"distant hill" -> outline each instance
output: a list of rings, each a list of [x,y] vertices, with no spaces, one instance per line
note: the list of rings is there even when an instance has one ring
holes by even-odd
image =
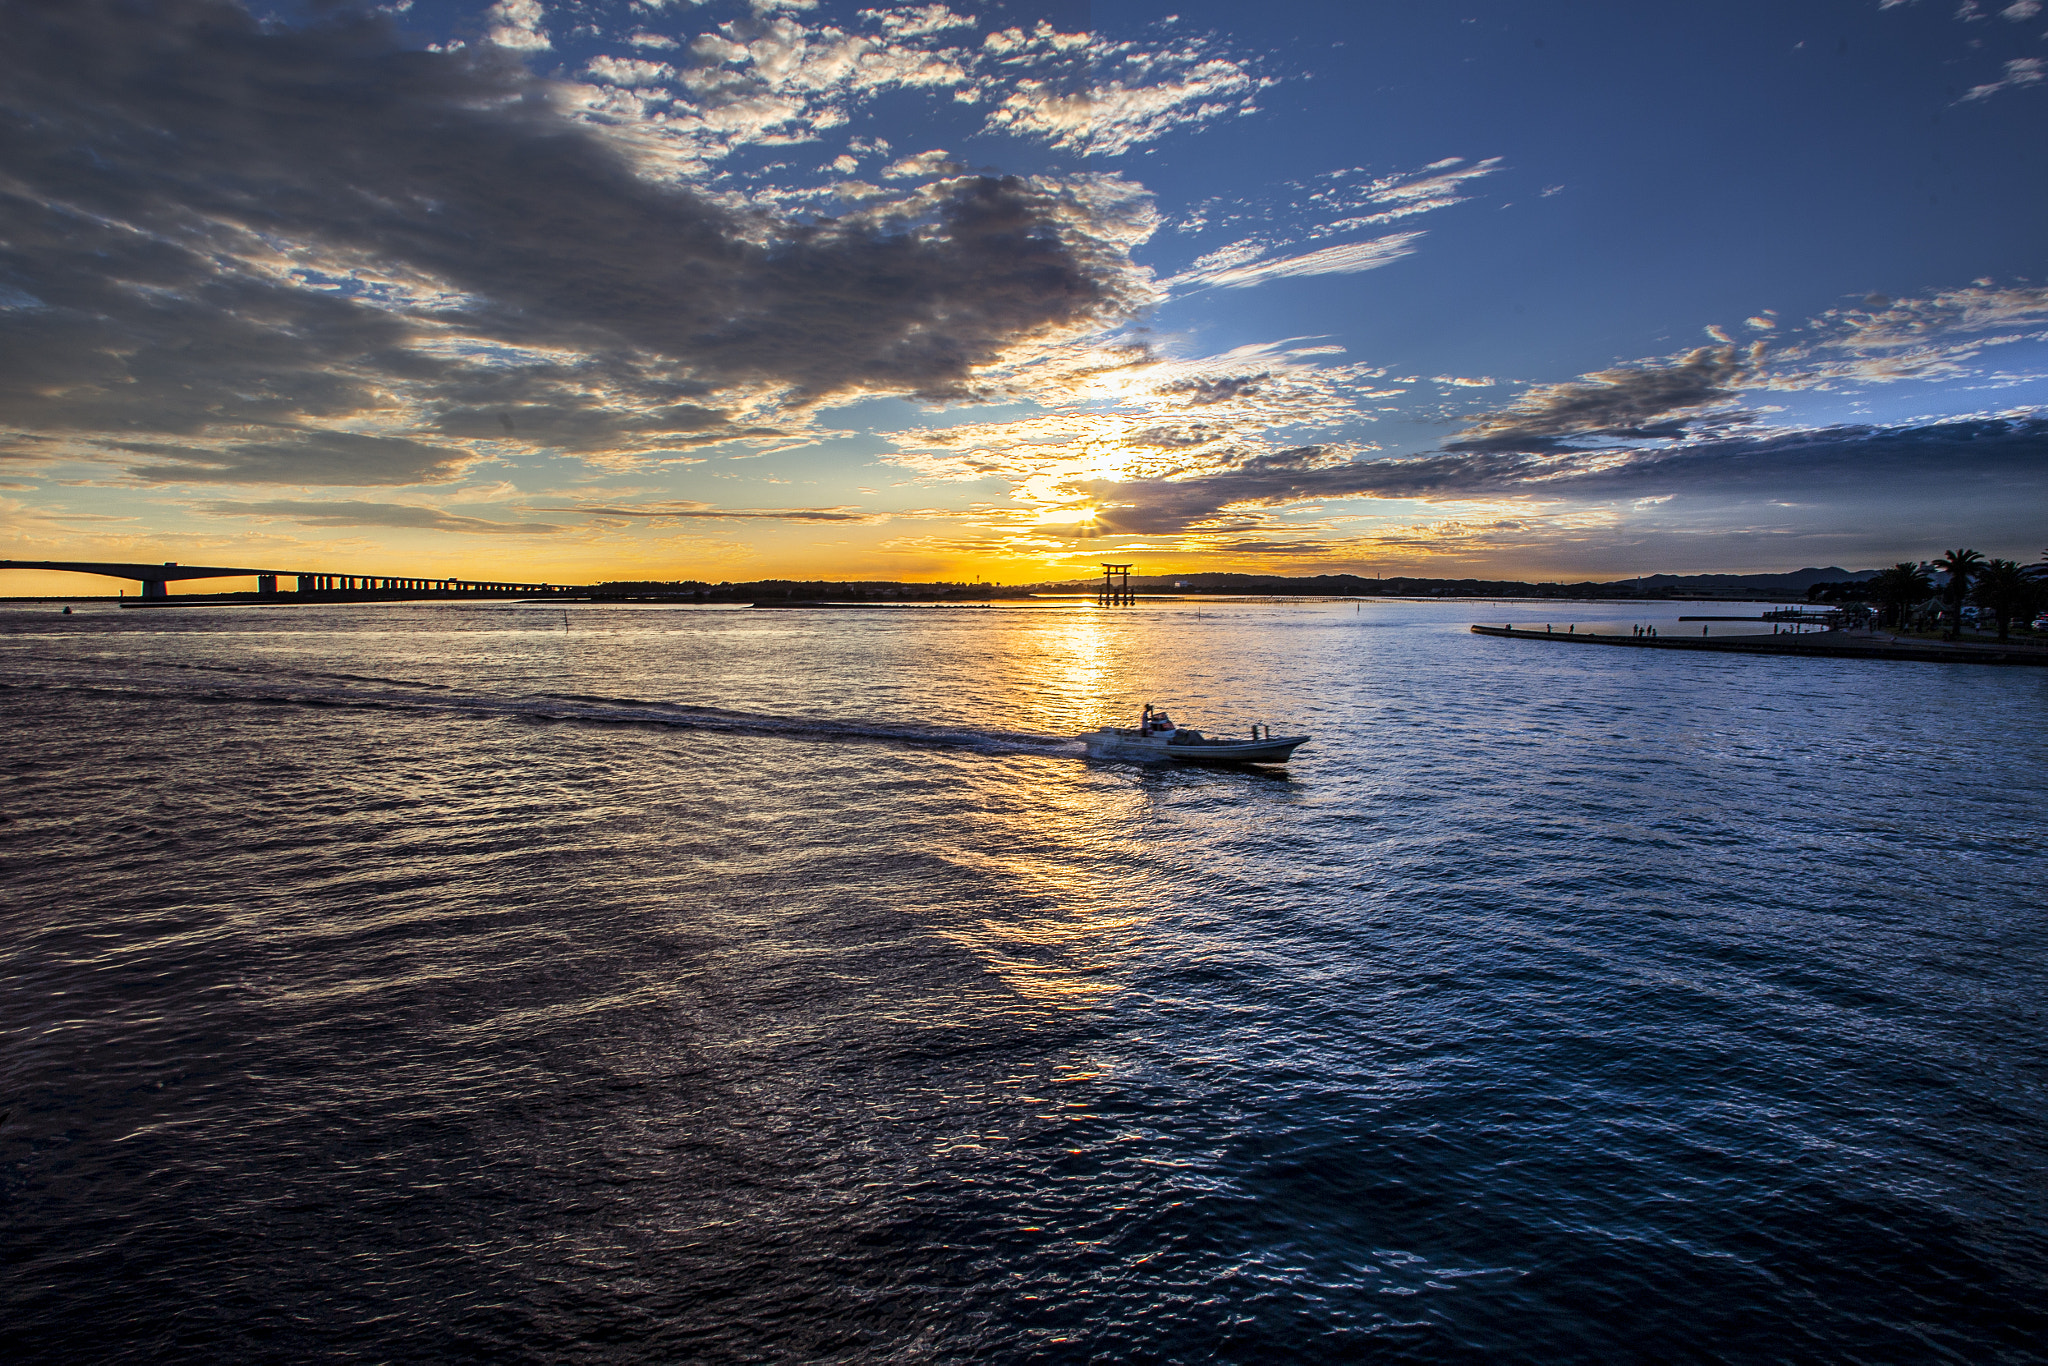
[[[1802,593],[1816,582],[1859,582],[1875,577],[1879,570],[1848,571],[1839,567],[1825,568],[1806,568],[1788,573],[1739,575],[1721,574],[1674,575],[1660,574],[1643,576],[1640,581],[1644,589],[1678,589],[1737,588],[1773,592]],[[1638,580],[1628,579],[1614,582],[1613,587],[1633,586]]]
[[[1133,591],[1152,593],[1171,591],[1290,596],[1407,596],[1600,598],[1637,596],[1680,597],[1690,594],[1725,597],[1739,593],[1798,598],[1816,582],[1858,582],[1876,575],[1876,570],[1853,571],[1831,567],[1803,569],[1785,574],[1751,574],[1652,575],[1613,581],[1539,582],[1397,576],[1366,578],[1348,574],[1295,577],[1207,572],[1160,575],[1131,575],[1129,585]],[[1034,585],[1042,589],[1066,588],[1089,591],[1100,587],[1100,577]]]

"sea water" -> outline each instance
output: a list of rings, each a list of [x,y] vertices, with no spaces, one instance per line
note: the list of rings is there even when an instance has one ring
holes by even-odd
[[[809,1360],[1188,1361],[2039,1360],[2048,1334],[2048,735],[2048,670],[1654,652],[1475,637],[1467,625],[1610,620],[1613,605],[1289,601],[835,612],[493,604],[0,612],[0,1318],[12,1360]],[[1072,737],[1153,702],[1210,733],[1312,733],[1285,770],[1149,768],[1089,761]]]

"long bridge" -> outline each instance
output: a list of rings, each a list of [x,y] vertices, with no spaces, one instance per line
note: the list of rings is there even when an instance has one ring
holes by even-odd
[[[233,598],[279,601],[352,601],[433,598],[524,598],[578,595],[588,591],[579,587],[541,583],[376,575],[347,575],[276,569],[136,563],[0,560],[0,570],[39,570],[96,575],[139,582],[142,589],[136,605],[170,604],[169,582],[215,578],[256,578],[258,586],[255,595],[237,594]],[[293,588],[280,590],[280,580],[293,580]]]

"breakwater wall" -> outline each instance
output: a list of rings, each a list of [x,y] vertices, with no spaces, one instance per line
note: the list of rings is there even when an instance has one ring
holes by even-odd
[[[2030,646],[1895,640],[1887,637],[1855,635],[1847,632],[1822,632],[1799,635],[1753,635],[1706,637],[1620,635],[1578,631],[1550,631],[1473,624],[1470,631],[1485,636],[1581,645],[1676,651],[1983,664],[2048,666],[2048,649]]]

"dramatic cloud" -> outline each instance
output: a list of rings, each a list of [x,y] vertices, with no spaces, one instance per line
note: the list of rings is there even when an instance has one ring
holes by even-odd
[[[0,143],[10,178],[0,193],[0,265],[10,282],[0,369],[0,423],[23,433],[118,431],[225,439],[218,458],[144,470],[144,478],[204,478],[203,469],[242,470],[264,482],[335,482],[332,470],[294,476],[291,443],[250,446],[250,424],[293,427],[370,418],[517,441],[555,429],[612,425],[660,443],[665,411],[698,433],[695,401],[716,390],[808,399],[859,391],[954,395],[1017,344],[1112,322],[1148,296],[1126,253],[1145,230],[1101,183],[991,177],[952,178],[841,219],[794,221],[645,178],[606,140],[570,118],[504,49],[523,39],[457,52],[405,51],[380,17],[341,13],[311,29],[265,26],[225,0],[26,0],[0,8]],[[535,33],[543,11],[529,0],[506,0],[492,11],[500,26]],[[389,482],[384,466],[353,482]],[[491,434],[485,412],[512,416]]]
[[[2024,413],[1958,423],[1810,429],[1765,426],[1775,407],[1744,404],[1765,394],[1961,374],[1977,352],[2030,335],[2048,321],[2048,290],[1981,283],[1921,299],[1868,298],[1863,308],[1835,311],[1744,346],[1710,346],[1530,388],[1510,404],[1473,416],[1438,453],[1379,457],[1347,434],[1421,378],[1390,379],[1383,368],[1335,364],[1327,346],[1264,347],[1188,362],[1143,356],[1070,382],[1067,399],[1037,414],[898,433],[898,462],[930,479],[1005,481],[1018,507],[990,510],[980,525],[982,551],[1065,557],[1104,537],[1145,539],[1118,548],[1300,557],[1321,542],[1333,556],[1425,537],[1477,553],[1614,533],[1624,502],[1638,514],[1682,495],[1767,510],[1793,493],[1837,505],[1863,487],[1918,488],[1945,498],[1974,479],[2007,492],[2047,486],[2048,425]],[[1449,510],[1392,538],[1384,525],[1389,503]],[[1455,391],[1493,386],[1494,378],[1437,375],[1431,383]],[[1383,524],[1367,538],[1344,533],[1342,524],[1365,519]],[[1211,272],[1240,267],[1210,260]]]
[[[351,0],[0,0],[0,467],[36,502],[92,497],[91,513],[175,534],[215,497],[203,536],[264,536],[251,521],[543,537],[559,545],[679,544],[718,520],[734,540],[919,555],[1074,556],[1097,548],[1323,560],[1394,545],[1493,548],[1612,535],[1627,518],[1681,519],[1709,492],[1756,526],[1809,478],[1814,505],[1841,506],[1876,477],[1895,489],[1962,490],[1985,469],[2024,490],[2048,353],[2048,288],[1988,280],[1907,299],[1865,291],[1953,271],[2028,269],[1983,218],[2031,182],[2010,174],[1949,179],[1947,245],[1916,267],[1911,242],[1881,238],[1784,276],[1792,256],[1740,235],[1717,238],[1713,311],[1688,319],[1596,283],[1634,148],[1546,144],[1526,166],[1461,155],[1388,164],[1377,123],[1333,119],[1311,85],[1260,108],[1275,81],[1331,74],[1263,14],[1220,34],[1161,13],[1064,11],[943,0],[464,0],[428,5]],[[2009,169],[2042,80],[2037,0],[1940,0],[1916,21],[1972,47],[1912,90],[1863,90],[1866,114],[1908,97],[1945,120]],[[1472,128],[1502,117],[1460,31],[1415,78],[1474,100]],[[1598,335],[1686,334],[1715,344],[1623,364]],[[952,508],[877,512],[904,484],[934,488]],[[1908,414],[1973,414],[1962,425],[1822,426]],[[1317,36],[1358,45],[1373,27],[1333,10]],[[889,541],[885,522],[958,519]],[[1522,291],[1523,261],[1539,260],[1548,288]],[[1670,23],[1644,10],[1630,32],[1666,34]],[[1241,154],[1258,137],[1285,157]]]

